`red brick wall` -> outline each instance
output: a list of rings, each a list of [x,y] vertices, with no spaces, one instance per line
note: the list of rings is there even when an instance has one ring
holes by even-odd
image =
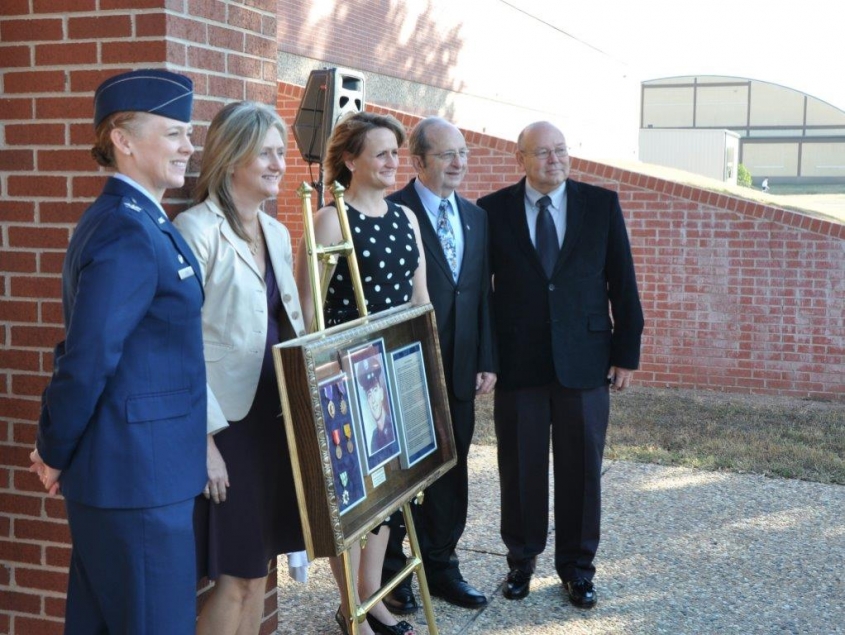
[[[190,74],[196,83],[196,141],[201,145],[206,124],[225,100],[249,98],[272,103],[278,89],[279,110],[291,125],[303,88],[276,84],[276,1],[256,0],[244,5],[224,0],[136,0],[131,11],[124,0],[81,0],[57,4],[49,0],[4,0],[0,9],[1,96],[0,101],[0,633],[60,633],[70,544],[61,501],[44,497],[35,478],[27,472],[28,454],[34,441],[40,394],[51,370],[53,344],[61,338],[60,272],[66,246],[76,220],[101,187],[104,176],[89,157],[92,91],[105,76],[130,68],[164,65]],[[619,190],[628,221],[647,319],[640,383],[841,399],[845,391],[841,371],[845,364],[845,226],[576,159],[573,176]],[[518,179],[511,142],[468,131],[472,167],[462,193],[472,199]],[[287,188],[277,207],[297,238],[301,232],[300,202],[294,192],[300,182],[313,180],[294,147],[288,154]],[[275,630],[275,587],[270,576],[264,634]],[[407,159],[397,181],[403,185],[412,174]],[[169,201],[176,208],[184,203],[185,191]],[[417,119],[399,114],[409,128]]]
[[[0,5],[0,46],[2,94],[0,101],[0,634],[61,633],[70,548],[62,500],[45,498],[34,475],[28,473],[28,455],[34,443],[40,394],[51,372],[52,348],[63,336],[60,296],[60,272],[68,239],[80,214],[101,189],[105,175],[90,158],[93,89],[106,77],[133,68],[166,66],[190,75],[195,82],[195,141],[201,144],[207,123],[225,101],[249,98],[273,104],[276,93],[276,0],[252,0],[244,4],[233,0],[75,0],[67,3],[50,0],[4,0]],[[276,629],[275,573],[271,575],[263,633]],[[188,191],[172,193],[171,207],[183,205]]]
[[[647,323],[639,382],[654,386],[683,387],[825,399],[845,399],[845,319],[845,225],[839,223],[584,161],[577,166],[581,178],[618,190],[628,222]]]
[[[682,387],[827,399],[845,399],[845,253],[845,225],[627,171],[574,158],[572,178],[618,190],[628,225],[646,319],[641,368],[636,377],[639,384],[662,387]],[[464,130],[471,152],[470,169],[461,193],[472,200],[521,178],[514,161],[515,143]],[[310,181],[295,146],[288,155],[287,195],[279,205],[280,215],[297,237],[301,234],[301,213],[293,191],[303,179]],[[292,122],[303,89],[280,83],[279,108]],[[419,118],[370,105],[367,109],[395,114],[409,130]],[[406,149],[397,183],[403,186],[412,175]]]

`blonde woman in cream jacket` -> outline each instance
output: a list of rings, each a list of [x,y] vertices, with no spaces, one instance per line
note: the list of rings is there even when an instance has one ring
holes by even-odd
[[[272,354],[272,345],[306,333],[292,269],[292,251],[288,229],[260,209],[265,200],[277,197],[285,168],[286,128],[280,117],[267,105],[241,101],[224,107],[209,126],[196,193],[199,204],[178,215],[174,222],[199,260],[205,297],[202,313],[203,340],[208,384],[208,482],[194,509],[199,574],[217,582],[199,615],[197,634],[229,635],[259,632],[268,562],[280,554],[303,550],[303,540]]]

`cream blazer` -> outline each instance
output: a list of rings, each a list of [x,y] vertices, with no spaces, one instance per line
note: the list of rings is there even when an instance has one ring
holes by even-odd
[[[214,433],[228,426],[228,422],[242,419],[248,412],[255,396],[264,355],[267,332],[267,312],[266,285],[256,266],[246,242],[235,234],[215,200],[208,200],[179,214],[173,222],[193,251],[200,265],[205,297],[202,313],[203,338],[208,387],[208,433]],[[305,335],[305,328],[292,269],[293,258],[290,235],[284,225],[264,213],[259,213],[259,220],[268,249],[270,260],[280,291],[283,305],[295,333]]]

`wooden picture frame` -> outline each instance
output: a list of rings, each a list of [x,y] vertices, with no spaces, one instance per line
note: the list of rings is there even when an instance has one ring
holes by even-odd
[[[273,351],[306,550],[310,559],[339,555],[392,513],[456,464],[456,451],[433,306],[429,304],[421,307],[405,305],[276,345]],[[365,496],[353,507],[342,508],[332,466],[332,453],[338,449],[326,424],[325,394],[321,398],[320,385],[345,372],[350,385],[354,380],[343,364],[349,353],[381,339],[385,355],[415,342],[419,343],[425,370],[426,385],[436,437],[436,449],[411,466],[403,467],[400,452],[364,478]],[[358,435],[359,458],[367,460]]]

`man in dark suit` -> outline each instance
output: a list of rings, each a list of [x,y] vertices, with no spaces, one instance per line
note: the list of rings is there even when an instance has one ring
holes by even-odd
[[[467,458],[475,424],[474,395],[490,393],[496,381],[489,300],[490,280],[487,252],[487,221],[484,211],[455,193],[467,171],[468,153],[463,135],[456,127],[443,119],[432,117],[421,121],[410,134],[409,149],[417,177],[388,198],[411,209],[418,217],[427,265],[427,287],[435,312],[457,451],[457,465],[425,490],[424,502],[413,513],[427,579],[432,594],[458,606],[477,609],[487,604],[487,598],[463,579],[455,551],[466,524],[468,501]],[[402,548],[405,527],[393,525],[383,572],[384,582],[394,575],[406,563]],[[384,600],[394,612],[405,614],[417,610],[409,577]]]
[[[548,531],[548,468],[550,428],[554,457],[555,567],[571,603],[589,609],[598,601],[592,581],[595,570],[593,562],[599,541],[601,465],[609,413],[609,385],[618,391],[627,387],[638,364],[643,320],[628,237],[617,193],[569,179],[569,155],[563,133],[548,122],[529,124],[519,137],[516,158],[526,177],[519,182],[479,199],[478,204],[487,211],[490,228],[490,255],[500,372],[495,398],[495,421],[502,502],[501,530],[510,570],[504,590],[505,598],[516,599],[527,596],[537,556],[544,550]]]

